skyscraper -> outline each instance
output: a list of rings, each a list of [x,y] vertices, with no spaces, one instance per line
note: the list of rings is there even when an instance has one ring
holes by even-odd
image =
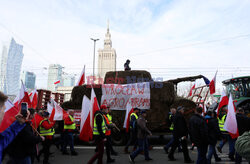
[[[48,87],[47,85],[48,90],[50,90],[54,92],[58,86],[62,86],[63,85],[62,76],[62,71],[63,67],[61,65],[57,64],[51,64],[50,66],[49,64],[48,75]],[[57,81],[59,81],[61,82],[57,84],[53,84]]]
[[[113,48],[112,47],[111,35],[109,31],[109,22],[107,28],[107,33],[105,35],[104,45],[104,49],[99,49],[98,52],[98,73],[99,77],[104,78],[106,73],[106,72],[111,71],[116,71],[116,50]]]
[[[63,86],[66,87],[70,87],[75,86],[75,76],[71,75],[63,75]]]
[[[23,71],[22,74],[21,79],[22,79],[24,84],[27,89],[33,89],[35,88],[36,76],[33,72]]]
[[[18,92],[20,88],[20,79],[21,67],[24,54],[23,53],[23,46],[19,44],[18,45],[12,37],[10,45],[8,51],[6,47],[3,48],[3,51],[1,63],[1,85],[3,88],[4,93],[8,95],[16,95]]]

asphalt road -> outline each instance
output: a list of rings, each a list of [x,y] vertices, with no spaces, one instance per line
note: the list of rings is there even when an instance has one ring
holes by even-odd
[[[79,153],[78,156],[64,155],[62,155],[60,151],[55,148],[57,147],[53,146],[52,145],[51,152],[55,152],[54,153],[50,159],[50,163],[53,164],[86,164],[91,157],[94,153],[95,146],[77,146],[76,144],[75,148],[78,153]],[[145,161],[143,155],[139,155],[135,160],[135,163],[141,164],[145,163],[146,164],[152,164],[150,163],[159,164],[165,163],[172,164],[180,164],[184,162],[182,153],[175,153],[175,157],[178,161],[168,161],[168,158],[161,145],[156,145],[149,153],[151,158],[153,158],[153,161]],[[113,156],[114,159],[116,164],[126,164],[130,163],[129,161],[128,154],[124,154],[123,151],[124,147],[122,146],[117,146],[113,148],[119,153],[118,156]],[[229,164],[234,163],[229,160],[227,155],[228,149],[228,145],[225,145],[223,149],[224,152],[222,154],[218,153],[218,154],[222,159],[222,161],[217,163],[220,164]],[[197,151],[195,148],[193,151],[189,150],[189,152],[191,159],[195,161],[197,158]],[[41,161],[39,162],[35,161],[35,164],[42,164],[42,161],[43,157],[41,157]],[[104,158],[103,160],[105,164],[106,162],[106,154],[104,154]],[[7,158],[3,161],[3,164],[6,164]],[[247,163],[245,159],[244,158],[242,164]],[[215,163],[214,158],[211,163]]]

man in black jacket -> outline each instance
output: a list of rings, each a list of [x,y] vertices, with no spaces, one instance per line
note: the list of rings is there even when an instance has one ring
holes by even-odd
[[[174,141],[169,154],[168,157],[170,161],[172,161],[176,160],[174,157],[174,152],[178,146],[181,141],[182,149],[183,149],[184,161],[186,163],[190,163],[194,162],[190,159],[187,147],[187,143],[188,131],[187,124],[183,115],[184,113],[184,108],[180,106],[177,108],[177,112],[175,116],[173,121],[174,125],[173,133]]]
[[[207,163],[210,164],[211,164],[211,159],[214,154],[214,157],[216,162],[221,161],[221,158],[219,158],[216,152],[216,149],[215,149],[217,141],[218,140],[221,138],[221,133],[219,128],[218,121],[216,117],[216,113],[212,112],[213,111],[208,111],[206,116],[205,117],[207,123],[208,129],[208,136],[209,148],[207,158]]]
[[[196,162],[198,164],[205,164],[207,163],[206,156],[208,145],[208,130],[207,125],[204,118],[201,116],[202,112],[203,109],[201,107],[197,107],[195,110],[195,114],[190,118],[189,123],[189,130],[191,141],[197,146],[198,152],[198,158]]]
[[[34,109],[29,109],[28,112],[29,117],[28,118],[26,125],[23,129],[17,136],[9,146],[8,148],[8,152],[10,156],[10,160],[9,163],[12,164],[20,163],[31,164],[31,156],[33,156],[35,152],[35,145],[40,142],[45,140],[46,139],[42,136],[38,136],[34,131],[31,124],[31,121],[34,117],[34,113],[35,113]]]

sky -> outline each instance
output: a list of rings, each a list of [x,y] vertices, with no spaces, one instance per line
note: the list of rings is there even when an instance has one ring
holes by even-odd
[[[21,69],[35,72],[37,76],[37,80],[36,84],[37,88],[47,88],[47,69],[49,64],[61,64],[64,68],[64,73],[75,74],[76,80],[85,64],[86,66],[86,74],[91,75],[93,67],[93,42],[89,38],[100,38],[96,45],[97,50],[103,47],[103,42],[107,28],[107,22],[109,19],[109,24],[112,42],[117,54],[117,69],[122,70],[126,59],[130,59],[132,70],[148,70],[154,78],[173,79],[179,77],[190,76],[202,74],[211,80],[218,69],[217,82],[218,86],[221,86],[221,81],[236,76],[249,75],[250,69],[249,63],[250,59],[250,9],[250,0],[208,0],[129,0],[125,1],[121,0],[22,0],[0,0],[0,53],[3,44],[9,44],[11,37],[24,46],[24,57]]]

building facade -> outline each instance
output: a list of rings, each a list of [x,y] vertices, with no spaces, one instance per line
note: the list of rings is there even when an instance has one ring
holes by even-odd
[[[63,75],[63,85],[64,87],[68,87],[75,86],[75,76],[71,75]]]
[[[5,51],[3,54],[4,58],[1,63],[1,67],[3,64],[3,70],[6,68],[5,73],[3,72],[4,82],[3,81],[4,87],[3,91],[8,95],[17,95],[20,88],[20,78],[22,62],[24,54],[23,53],[23,46],[19,44],[12,38],[11,41],[8,51],[7,56],[7,61],[6,58],[6,49],[3,51]],[[6,66],[5,68],[5,64],[6,62]]]
[[[63,67],[61,65],[57,64],[51,64],[50,66],[49,64],[48,75],[48,81],[47,86],[48,90],[53,91],[51,92],[55,92],[57,87],[61,86],[63,85],[62,81],[63,83],[62,78],[62,71]],[[59,81],[61,82],[57,84],[53,84],[58,81]]]
[[[23,71],[22,72],[21,78],[24,84],[27,89],[31,89],[31,90],[35,88],[36,76],[33,72]]]
[[[111,35],[109,31],[109,25],[108,23],[107,32],[105,35],[104,46],[104,48],[103,49],[99,49],[98,52],[98,75],[99,77],[104,79],[106,72],[111,71],[116,71],[116,50],[113,48],[112,47]]]
[[[1,57],[0,73],[0,90],[6,94],[7,94],[6,78],[7,61],[8,54],[7,50],[8,52],[7,46],[3,46]]]

